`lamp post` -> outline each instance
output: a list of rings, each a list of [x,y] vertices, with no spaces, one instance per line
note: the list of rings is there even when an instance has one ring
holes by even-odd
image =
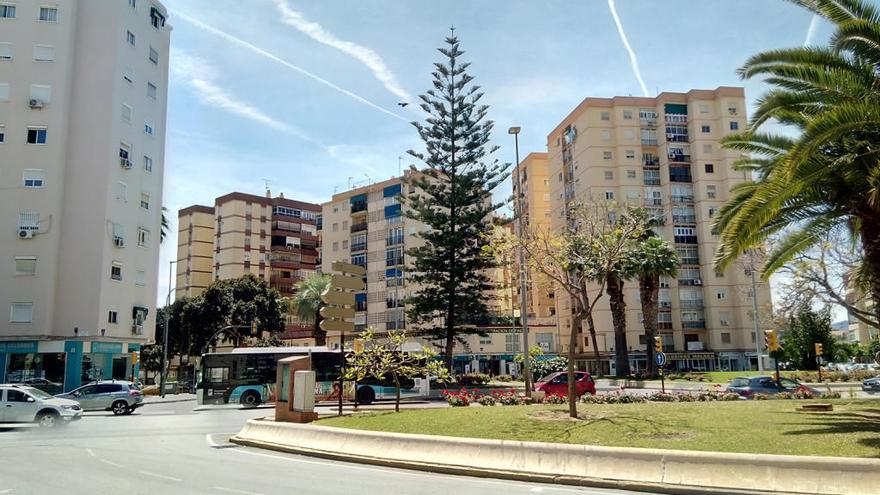
[[[514,173],[515,189],[515,199],[514,203],[516,226],[515,234],[518,239],[517,253],[519,268],[520,290],[520,316],[523,341],[523,367],[524,383],[527,396],[531,396],[532,386],[529,351],[527,309],[527,273],[521,241],[523,231],[522,216],[521,193],[522,186],[520,182],[519,167],[520,162],[518,144],[518,135],[522,129],[517,126],[509,128],[508,133],[514,135],[515,143],[515,155],[516,161]]]
[[[761,354],[761,347],[762,333],[760,328],[759,309],[757,299],[757,285],[754,255],[754,249],[749,249],[749,269],[751,277],[752,298],[754,315],[754,327],[756,346],[756,350],[758,371],[763,372],[764,370],[763,362]]]
[[[167,373],[168,359],[168,339],[170,312],[170,298],[171,294],[174,289],[171,285],[172,279],[172,266],[178,262],[173,260],[169,262],[169,272],[168,285],[169,289],[166,298],[163,338],[163,354],[160,381],[160,394],[163,399],[165,396],[165,386]]]

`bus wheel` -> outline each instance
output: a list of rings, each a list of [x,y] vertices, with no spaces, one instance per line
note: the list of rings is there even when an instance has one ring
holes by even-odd
[[[260,396],[256,391],[251,390],[242,395],[240,402],[244,407],[255,407],[261,404],[261,400]]]
[[[372,388],[368,387],[362,387],[357,390],[357,400],[358,404],[368,405],[372,403],[375,399],[375,393]]]

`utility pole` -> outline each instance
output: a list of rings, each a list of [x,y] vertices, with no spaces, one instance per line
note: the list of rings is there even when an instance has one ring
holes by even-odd
[[[761,339],[760,321],[757,297],[757,285],[755,264],[754,257],[754,249],[750,249],[749,252],[750,268],[752,293],[752,297],[754,316],[754,326],[758,371],[762,372],[764,371],[763,362],[761,354]]]
[[[515,201],[514,205],[515,211],[516,229],[515,233],[518,239],[517,253],[518,257],[520,286],[520,319],[523,341],[523,367],[524,383],[527,397],[531,397],[532,387],[528,332],[527,291],[527,271],[525,267],[524,254],[521,243],[523,232],[521,194],[522,186],[520,182],[519,163],[518,135],[521,129],[520,127],[509,127],[509,134],[513,134],[515,139],[515,156],[516,160],[514,177],[515,183]]]

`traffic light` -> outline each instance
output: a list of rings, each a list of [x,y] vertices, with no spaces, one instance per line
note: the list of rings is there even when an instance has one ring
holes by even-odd
[[[824,348],[823,349],[823,345],[824,344],[816,342],[818,343],[815,343],[815,351],[816,357],[822,357]]]
[[[765,341],[765,345],[769,352],[773,352],[778,351],[780,348],[777,332],[774,330],[765,330],[764,333]]]
[[[135,351],[134,350],[131,354],[132,365],[137,365],[139,362],[139,352]]]
[[[257,336],[258,334],[256,321],[251,322],[250,333],[253,336]]]
[[[663,345],[662,338],[658,336],[653,337],[654,343],[654,351],[657,353],[662,353],[663,351]]]

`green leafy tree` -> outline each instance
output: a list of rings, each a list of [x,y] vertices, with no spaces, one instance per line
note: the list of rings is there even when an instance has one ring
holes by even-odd
[[[836,342],[832,335],[831,316],[829,309],[817,311],[805,306],[798,309],[789,319],[788,327],[782,335],[785,357],[799,369],[808,370],[817,370],[815,343],[823,344],[823,358],[827,361],[834,359]]]
[[[331,286],[331,276],[324,274],[318,274],[299,282],[296,286],[296,290],[291,302],[293,311],[301,321],[314,324],[314,329],[313,329],[316,345],[321,346],[326,345],[326,332],[320,328],[320,323],[322,319],[320,311],[324,304],[321,299],[321,296],[328,292]]]
[[[287,309],[287,303],[276,289],[270,288],[266,281],[250,273],[239,278],[216,281],[209,285],[201,296],[200,314],[203,324],[193,340],[199,349],[215,343],[209,341],[211,336],[225,327],[235,327],[224,333],[225,339],[234,341],[235,345],[240,345],[243,336],[248,334],[248,330],[254,323],[260,332],[275,334],[284,332]]]
[[[453,35],[446,39],[446,47],[438,49],[447,61],[434,64],[433,87],[421,96],[421,108],[427,115],[425,123],[413,122],[425,146],[425,152],[409,150],[410,154],[426,165],[420,172],[414,168],[408,180],[412,192],[401,197],[407,217],[427,225],[428,229],[415,234],[425,241],[424,246],[410,249],[408,255],[412,261],[409,279],[421,288],[407,302],[409,321],[417,326],[424,336],[440,342],[446,366],[451,370],[454,343],[465,334],[478,333],[470,321],[488,313],[486,302],[492,287],[487,271],[496,265],[494,259],[483,250],[491,234],[491,214],[502,205],[493,202],[491,192],[507,178],[509,166],[489,157],[498,148],[489,144],[494,123],[486,118],[488,107],[480,103],[482,94],[467,71],[470,63],[462,63],[459,39]]]
[[[643,317],[643,324],[647,343],[646,354],[649,370],[652,375],[657,373],[657,366],[654,360],[654,337],[657,336],[659,306],[658,300],[661,277],[672,277],[677,273],[680,262],[677,252],[668,242],[658,237],[651,236],[645,239],[639,244],[637,255],[635,259],[635,271],[638,277],[640,298]]]
[[[141,348],[140,355],[140,367],[144,369],[145,373],[145,381],[149,381],[148,373],[157,373],[161,371],[161,366],[163,354],[163,348],[159,345],[146,345]]]
[[[367,377],[373,377],[379,380],[385,380],[387,376],[396,387],[395,404],[395,412],[399,412],[401,383],[419,377],[431,378],[436,376],[439,381],[446,381],[448,377],[448,369],[436,357],[436,352],[426,346],[419,352],[411,352],[403,351],[403,346],[407,341],[406,331],[389,330],[386,337],[382,339],[377,338],[370,327],[359,335],[363,345],[346,356],[346,364],[345,379],[362,381]]]
[[[771,236],[780,235],[781,240],[768,257],[762,271],[767,278],[794,256],[816,245],[828,231],[836,227],[846,229],[861,246],[864,256],[862,272],[874,302],[875,321],[880,321],[880,163],[877,159],[877,150],[880,145],[880,93],[877,82],[880,65],[880,13],[874,3],[863,0],[789,0],[828,20],[834,28],[829,47],[804,47],[773,50],[752,56],[739,71],[743,78],[762,77],[772,88],[761,98],[748,131],[724,139],[728,148],[749,154],[737,163],[737,168],[758,177],[757,181],[736,186],[727,204],[722,207],[716,221],[722,236],[715,264],[723,269],[748,250],[760,245]],[[800,132],[794,139],[761,130],[761,126],[770,120],[793,127]]]

